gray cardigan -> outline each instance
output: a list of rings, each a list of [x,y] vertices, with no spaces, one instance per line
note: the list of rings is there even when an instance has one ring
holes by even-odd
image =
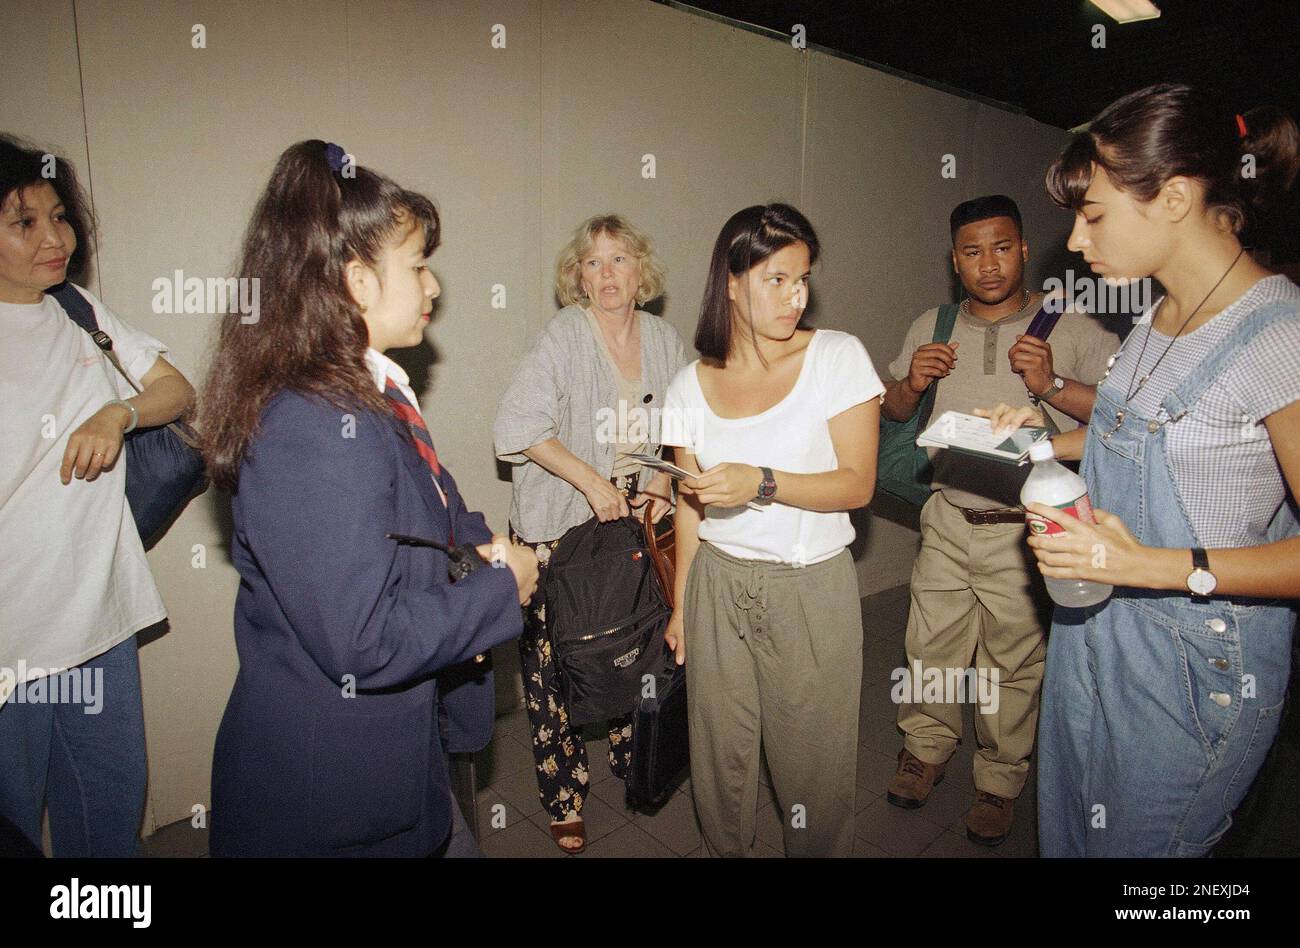
[[[617,406],[618,384],[582,309],[575,305],[563,308],[542,331],[530,352],[524,356],[500,402],[493,427],[496,456],[512,464],[513,489],[510,522],[517,534],[530,542],[552,541],[594,515],[582,492],[525,457],[523,450],[555,437],[571,452],[606,477],[612,474],[616,452],[612,439],[596,437],[602,419]],[[687,361],[684,344],[676,330],[662,318],[637,310],[640,321],[642,390],[652,398],[640,406],[649,410],[649,453],[659,451],[660,417],[668,384]],[[640,482],[645,485],[654,472],[643,467]]]

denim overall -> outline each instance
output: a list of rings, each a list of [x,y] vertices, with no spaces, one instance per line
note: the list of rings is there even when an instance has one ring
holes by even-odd
[[[1275,736],[1290,669],[1290,650],[1296,615],[1290,602],[1226,596],[1193,602],[1190,592],[1119,587],[1105,604],[1083,610],[1056,608],[1049,640],[1039,735],[1038,807],[1040,852],[1044,856],[1203,856],[1231,825],[1231,815],[1248,789]],[[1270,304],[1246,315],[1223,343],[1162,402],[1164,421],[1142,417],[1123,401],[1122,382],[1104,379],[1098,388],[1081,467],[1093,504],[1120,517],[1139,542],[1147,546],[1189,549],[1200,545],[1168,465],[1166,427],[1184,418],[1235,354],[1262,328],[1294,315],[1294,304]],[[1285,501],[1269,526],[1267,543],[1299,534],[1300,525]],[[1223,503],[1230,503],[1235,485],[1225,483]]]

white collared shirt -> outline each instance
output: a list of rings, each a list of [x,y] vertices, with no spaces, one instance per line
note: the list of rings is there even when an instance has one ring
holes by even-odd
[[[410,404],[423,415],[414,390],[410,387],[408,374],[395,362],[382,353],[369,347],[365,352],[364,359],[381,394],[386,390],[386,380],[390,378]],[[449,506],[441,485],[431,471],[430,476],[445,506]]]

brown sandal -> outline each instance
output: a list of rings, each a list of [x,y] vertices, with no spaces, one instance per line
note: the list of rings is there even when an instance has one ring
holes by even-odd
[[[550,823],[550,830],[554,840],[561,850],[568,854],[578,854],[584,851],[586,843],[585,836],[585,825],[583,820],[580,818],[576,820],[560,823]],[[578,846],[565,845],[560,841],[567,838],[576,838],[580,840]]]

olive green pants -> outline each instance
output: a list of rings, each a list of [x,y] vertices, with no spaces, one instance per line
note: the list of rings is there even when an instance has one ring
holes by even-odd
[[[823,562],[803,567],[737,559],[702,541],[692,564],[685,591],[685,632],[692,790],[708,854],[724,856],[748,856],[754,842],[760,775],[760,749],[766,754],[784,830],[787,856],[851,856],[853,851],[858,727],[861,687],[863,634],[856,572],[847,549]]]

